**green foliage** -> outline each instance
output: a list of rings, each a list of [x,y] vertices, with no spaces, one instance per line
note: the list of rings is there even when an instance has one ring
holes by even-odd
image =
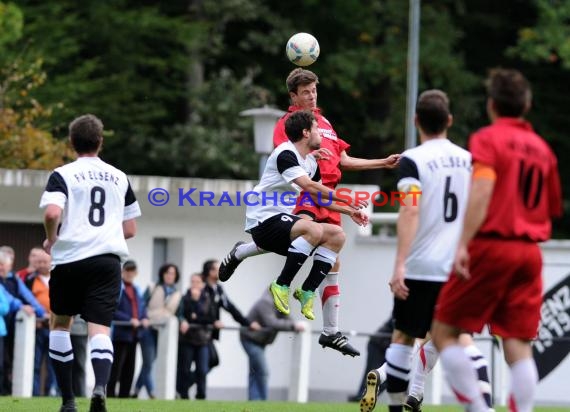
[[[250,178],[257,175],[258,167],[258,157],[255,153],[251,136],[252,120],[238,115],[244,108],[257,107],[267,102],[265,91],[252,83],[251,77],[237,79],[229,69],[223,69],[200,87],[193,91],[190,101],[193,109],[190,119],[186,124],[177,125],[165,131],[168,140],[157,139],[153,141],[151,152],[156,164],[161,166],[164,174],[169,174],[205,177],[215,176],[221,178]]]
[[[23,25],[23,16],[21,10],[12,3],[8,3],[0,2],[0,49],[6,45],[13,43],[21,38]]]
[[[71,152],[64,141],[57,140],[49,132],[49,122],[53,111],[51,107],[44,107],[34,96],[34,92],[46,82],[46,75],[42,68],[42,59],[30,59],[25,50],[24,44],[21,39],[22,33],[22,15],[20,10],[12,4],[0,3],[0,73],[0,167],[10,168],[51,169],[60,165],[71,156]]]
[[[545,62],[552,64],[561,64],[565,69],[570,69],[570,0],[534,0],[538,11],[538,18],[536,24],[532,27],[523,27],[518,32],[518,42],[516,46],[509,48],[508,53],[534,63]]]

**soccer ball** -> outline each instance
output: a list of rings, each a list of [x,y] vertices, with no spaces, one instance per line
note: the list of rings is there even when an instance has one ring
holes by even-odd
[[[286,53],[289,60],[293,63],[299,66],[306,66],[310,65],[316,61],[319,55],[320,51],[319,43],[315,37],[308,33],[302,33],[304,32],[293,35],[288,41],[286,47]]]

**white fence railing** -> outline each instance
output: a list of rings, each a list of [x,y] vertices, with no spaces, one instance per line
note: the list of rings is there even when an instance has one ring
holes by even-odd
[[[34,370],[35,342],[35,316],[21,311],[17,314],[16,320],[12,388],[12,396],[27,398],[32,396]],[[156,371],[156,395],[157,399],[172,400],[177,396],[175,391],[176,385],[179,323],[177,317],[171,317],[167,321],[156,326],[158,331],[157,354],[154,367]],[[311,330],[309,324],[305,322],[305,329],[301,332],[281,332],[285,333],[295,333],[299,339],[292,339],[294,359],[290,366],[290,382],[288,396],[288,400],[303,403],[308,401],[311,339]],[[240,331],[240,326],[224,327],[224,330]]]

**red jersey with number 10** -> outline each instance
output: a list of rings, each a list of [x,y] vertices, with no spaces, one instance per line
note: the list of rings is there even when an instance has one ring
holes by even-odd
[[[556,157],[545,141],[533,131],[532,127],[528,122],[515,118],[502,117],[495,120],[493,124],[479,130],[472,135],[469,142],[469,150],[472,154],[473,162],[480,162],[492,167],[496,174],[494,190],[485,221],[479,230],[479,235],[495,235],[506,238],[526,239],[537,242],[548,240],[551,234],[551,218],[562,215],[562,203],[561,188]]]
[[[313,112],[318,124],[318,128],[322,138],[321,148],[326,148],[332,152],[332,156],[326,160],[319,160],[318,163],[321,175],[323,185],[334,189],[340,181],[342,173],[339,166],[341,153],[351,147],[348,143],[338,137],[330,122],[323,116],[319,108],[314,108]],[[304,110],[300,107],[291,105],[288,109],[288,112],[278,121],[274,129],[273,144],[276,147],[285,142],[289,141],[285,131],[285,122],[290,115],[295,111]]]

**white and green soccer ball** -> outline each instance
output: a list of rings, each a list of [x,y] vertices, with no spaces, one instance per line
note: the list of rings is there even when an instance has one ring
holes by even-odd
[[[296,65],[301,66],[308,66],[315,62],[319,56],[320,52],[320,47],[316,38],[312,34],[302,32],[294,35],[288,40],[286,47],[286,53],[289,60]]]

